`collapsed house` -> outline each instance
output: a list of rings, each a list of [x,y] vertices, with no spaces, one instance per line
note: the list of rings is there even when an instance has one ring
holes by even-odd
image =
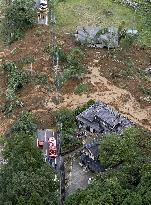
[[[90,142],[89,144],[85,144],[82,150],[81,151],[80,160],[81,164],[82,164],[87,167],[90,171],[95,172],[99,172],[104,171],[104,167],[103,167],[98,159],[98,146],[95,141]]]
[[[77,27],[75,34],[76,41],[81,43],[82,44],[86,44],[90,47],[94,46],[100,48],[105,48],[103,47],[111,48],[115,48],[119,46],[119,40],[118,29],[114,27],[110,27],[102,29],[98,26],[86,26],[84,27]]]
[[[78,124],[79,129],[83,129],[93,133],[100,133],[105,134],[103,133],[111,132],[122,133],[123,129],[128,127],[132,125],[133,123],[128,119],[120,114],[116,111],[109,107],[104,103],[100,102],[96,102],[96,103],[92,105],[87,109],[81,113],[76,117]]]
[[[121,38],[126,36],[126,35],[130,36],[134,36],[138,35],[138,31],[136,29],[132,28],[128,28],[127,30],[119,31],[119,29],[114,27],[102,28],[101,28],[98,26],[87,26],[83,27],[77,27],[76,31],[74,35],[77,43],[78,42],[81,44],[86,45],[89,47],[104,48],[104,47],[109,49],[110,48],[115,48],[119,47],[119,43]]]

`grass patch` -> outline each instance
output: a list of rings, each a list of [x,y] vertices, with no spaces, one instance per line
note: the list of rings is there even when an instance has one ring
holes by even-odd
[[[80,83],[82,84],[77,85],[75,89],[74,88],[74,93],[77,94],[86,93],[89,89],[89,88],[88,84],[84,84]]]
[[[125,29],[130,28],[135,28],[139,30],[140,32],[139,31],[140,36],[138,36],[138,41],[141,45],[145,45],[150,48],[151,44],[151,37],[150,39],[151,32],[146,27],[145,29],[144,17],[143,13],[140,11],[136,12],[131,8],[125,5],[119,4],[116,2],[111,1],[113,0],[95,0],[95,4],[93,0],[65,0],[67,1],[62,1],[57,4],[56,3],[57,22],[58,30],[74,31],[76,27],[76,26],[95,25],[99,25],[103,27],[114,26],[118,27],[122,25],[124,22],[124,25]]]
[[[127,7],[117,4],[110,0],[96,0],[95,3],[93,1],[89,0],[67,0],[64,2],[59,2],[56,9],[58,21],[58,27],[65,28],[68,30],[76,29],[74,28],[77,26],[101,24],[104,27],[112,25],[116,26],[120,25],[122,21],[124,21],[126,26],[128,27],[133,25],[134,26],[135,26],[134,21],[134,11],[131,9]],[[110,13],[110,15],[107,14]]]
[[[136,68],[134,64],[131,60],[127,60],[129,61],[124,62],[127,66],[127,68],[123,70],[121,70],[119,75],[124,78],[129,77],[137,77],[144,80],[149,80],[149,76],[144,70]]]
[[[148,88],[142,85],[140,85],[139,88],[140,91],[144,93],[143,94],[147,95],[151,97],[151,88]]]

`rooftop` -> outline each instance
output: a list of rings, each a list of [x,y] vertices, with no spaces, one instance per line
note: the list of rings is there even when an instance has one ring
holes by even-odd
[[[97,157],[98,153],[98,146],[95,141],[93,141],[91,142],[89,144],[85,144],[84,147],[84,148],[88,148],[86,149],[90,150],[94,157]]]
[[[97,102],[91,106],[87,109],[77,116],[77,120],[81,121],[85,123],[89,126],[93,125],[91,126],[98,129],[99,129],[99,123],[101,123],[105,126],[109,127],[111,129],[115,128],[117,126],[122,128],[130,126],[132,123],[130,120],[120,114],[116,111],[112,109],[113,108],[107,106],[105,103],[101,102]]]
[[[53,136],[53,131],[48,129],[38,129],[37,132],[37,136],[39,140],[45,139],[44,138],[46,135],[46,139],[47,139]]]

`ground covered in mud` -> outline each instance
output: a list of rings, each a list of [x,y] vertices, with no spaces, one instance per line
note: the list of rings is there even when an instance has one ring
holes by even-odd
[[[32,30],[28,31],[23,39],[16,42],[6,49],[0,54],[3,59],[1,63],[7,60],[11,61],[15,61],[19,68],[22,69],[31,70],[31,75],[35,72],[47,75],[49,84],[35,85],[34,83],[27,85],[19,90],[16,94],[19,99],[24,103],[24,107],[13,110],[13,113],[9,117],[0,112],[0,123],[1,125],[0,132],[4,133],[22,110],[29,110],[34,113],[39,127],[49,128],[53,126],[54,122],[53,116],[52,112],[60,107],[74,108],[88,101],[89,99],[100,100],[106,103],[116,109],[135,122],[151,130],[151,77],[145,70],[151,63],[151,49],[138,46],[139,45],[133,45],[126,50],[119,49],[115,50],[88,48],[81,47],[81,48],[85,54],[84,64],[87,70],[87,74],[81,79],[71,79],[64,83],[60,91],[60,96],[61,102],[58,107],[54,102],[54,97],[56,94],[53,83],[54,74],[52,68],[52,58],[48,51],[48,47],[51,48],[54,38],[53,33],[45,26],[35,26]],[[61,33],[57,35],[57,41],[62,45],[64,52],[67,52],[73,48],[77,47],[72,37],[69,35]],[[7,76],[0,69],[0,104],[2,105],[5,101],[5,96],[7,84]],[[88,85],[88,89],[86,92],[79,94],[75,94],[74,91],[75,87],[81,83],[84,83]],[[28,63],[29,57],[32,62]],[[63,69],[62,64],[59,69]]]

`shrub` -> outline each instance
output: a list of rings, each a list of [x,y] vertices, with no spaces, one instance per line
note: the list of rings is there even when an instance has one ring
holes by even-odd
[[[141,91],[146,95],[147,95],[151,96],[151,88],[148,88],[142,85],[140,85],[139,88],[140,92]]]
[[[32,113],[28,112],[22,112],[16,121],[15,121],[10,130],[11,133],[15,133],[22,132],[33,134],[35,131],[36,133],[37,126],[34,122],[34,117],[33,119]]]
[[[126,34],[124,38],[121,39],[120,44],[122,48],[122,49],[127,51],[130,47],[135,41],[137,38],[137,37],[135,34],[134,36],[132,35]]]
[[[22,107],[23,105],[23,104],[16,96],[16,91],[20,89],[29,83],[34,82],[37,84],[43,84],[48,85],[48,78],[47,76],[43,74],[35,73],[32,76],[30,72],[31,71],[26,71],[22,69],[17,68],[15,64],[11,62],[7,62],[2,65],[2,69],[7,73],[8,77],[8,81],[6,93],[6,101],[4,106],[2,106],[2,110],[5,114],[9,114],[17,107]]]
[[[81,113],[95,103],[95,101],[91,99],[88,101],[88,102],[81,106],[76,108],[74,111],[74,115],[76,116]]]
[[[84,54],[82,50],[78,48],[73,48],[75,49],[72,49],[70,53],[67,55],[67,59],[68,63],[74,65],[72,64],[77,64],[77,62],[82,63],[82,62],[84,59]]]
[[[62,45],[58,44],[53,47],[50,43],[49,45],[48,45],[45,47],[44,52],[45,52],[52,55],[53,57],[57,57],[56,56],[58,53],[59,60],[63,62],[66,62],[67,60],[67,56],[65,52],[63,50]]]
[[[33,1],[31,0],[25,0],[27,1],[21,0],[14,0],[6,9],[5,14],[5,18],[3,24],[3,28],[4,40],[10,43],[14,41],[19,39],[26,30],[31,27],[35,23],[36,17],[36,10],[33,5]]]
[[[76,138],[68,134],[62,133],[62,139],[61,137],[62,143],[62,154],[64,155],[73,151],[81,146],[82,146],[82,142]]]
[[[74,91],[75,94],[79,94],[87,92],[89,89],[89,88],[88,84],[80,84],[77,86],[76,87]]]

